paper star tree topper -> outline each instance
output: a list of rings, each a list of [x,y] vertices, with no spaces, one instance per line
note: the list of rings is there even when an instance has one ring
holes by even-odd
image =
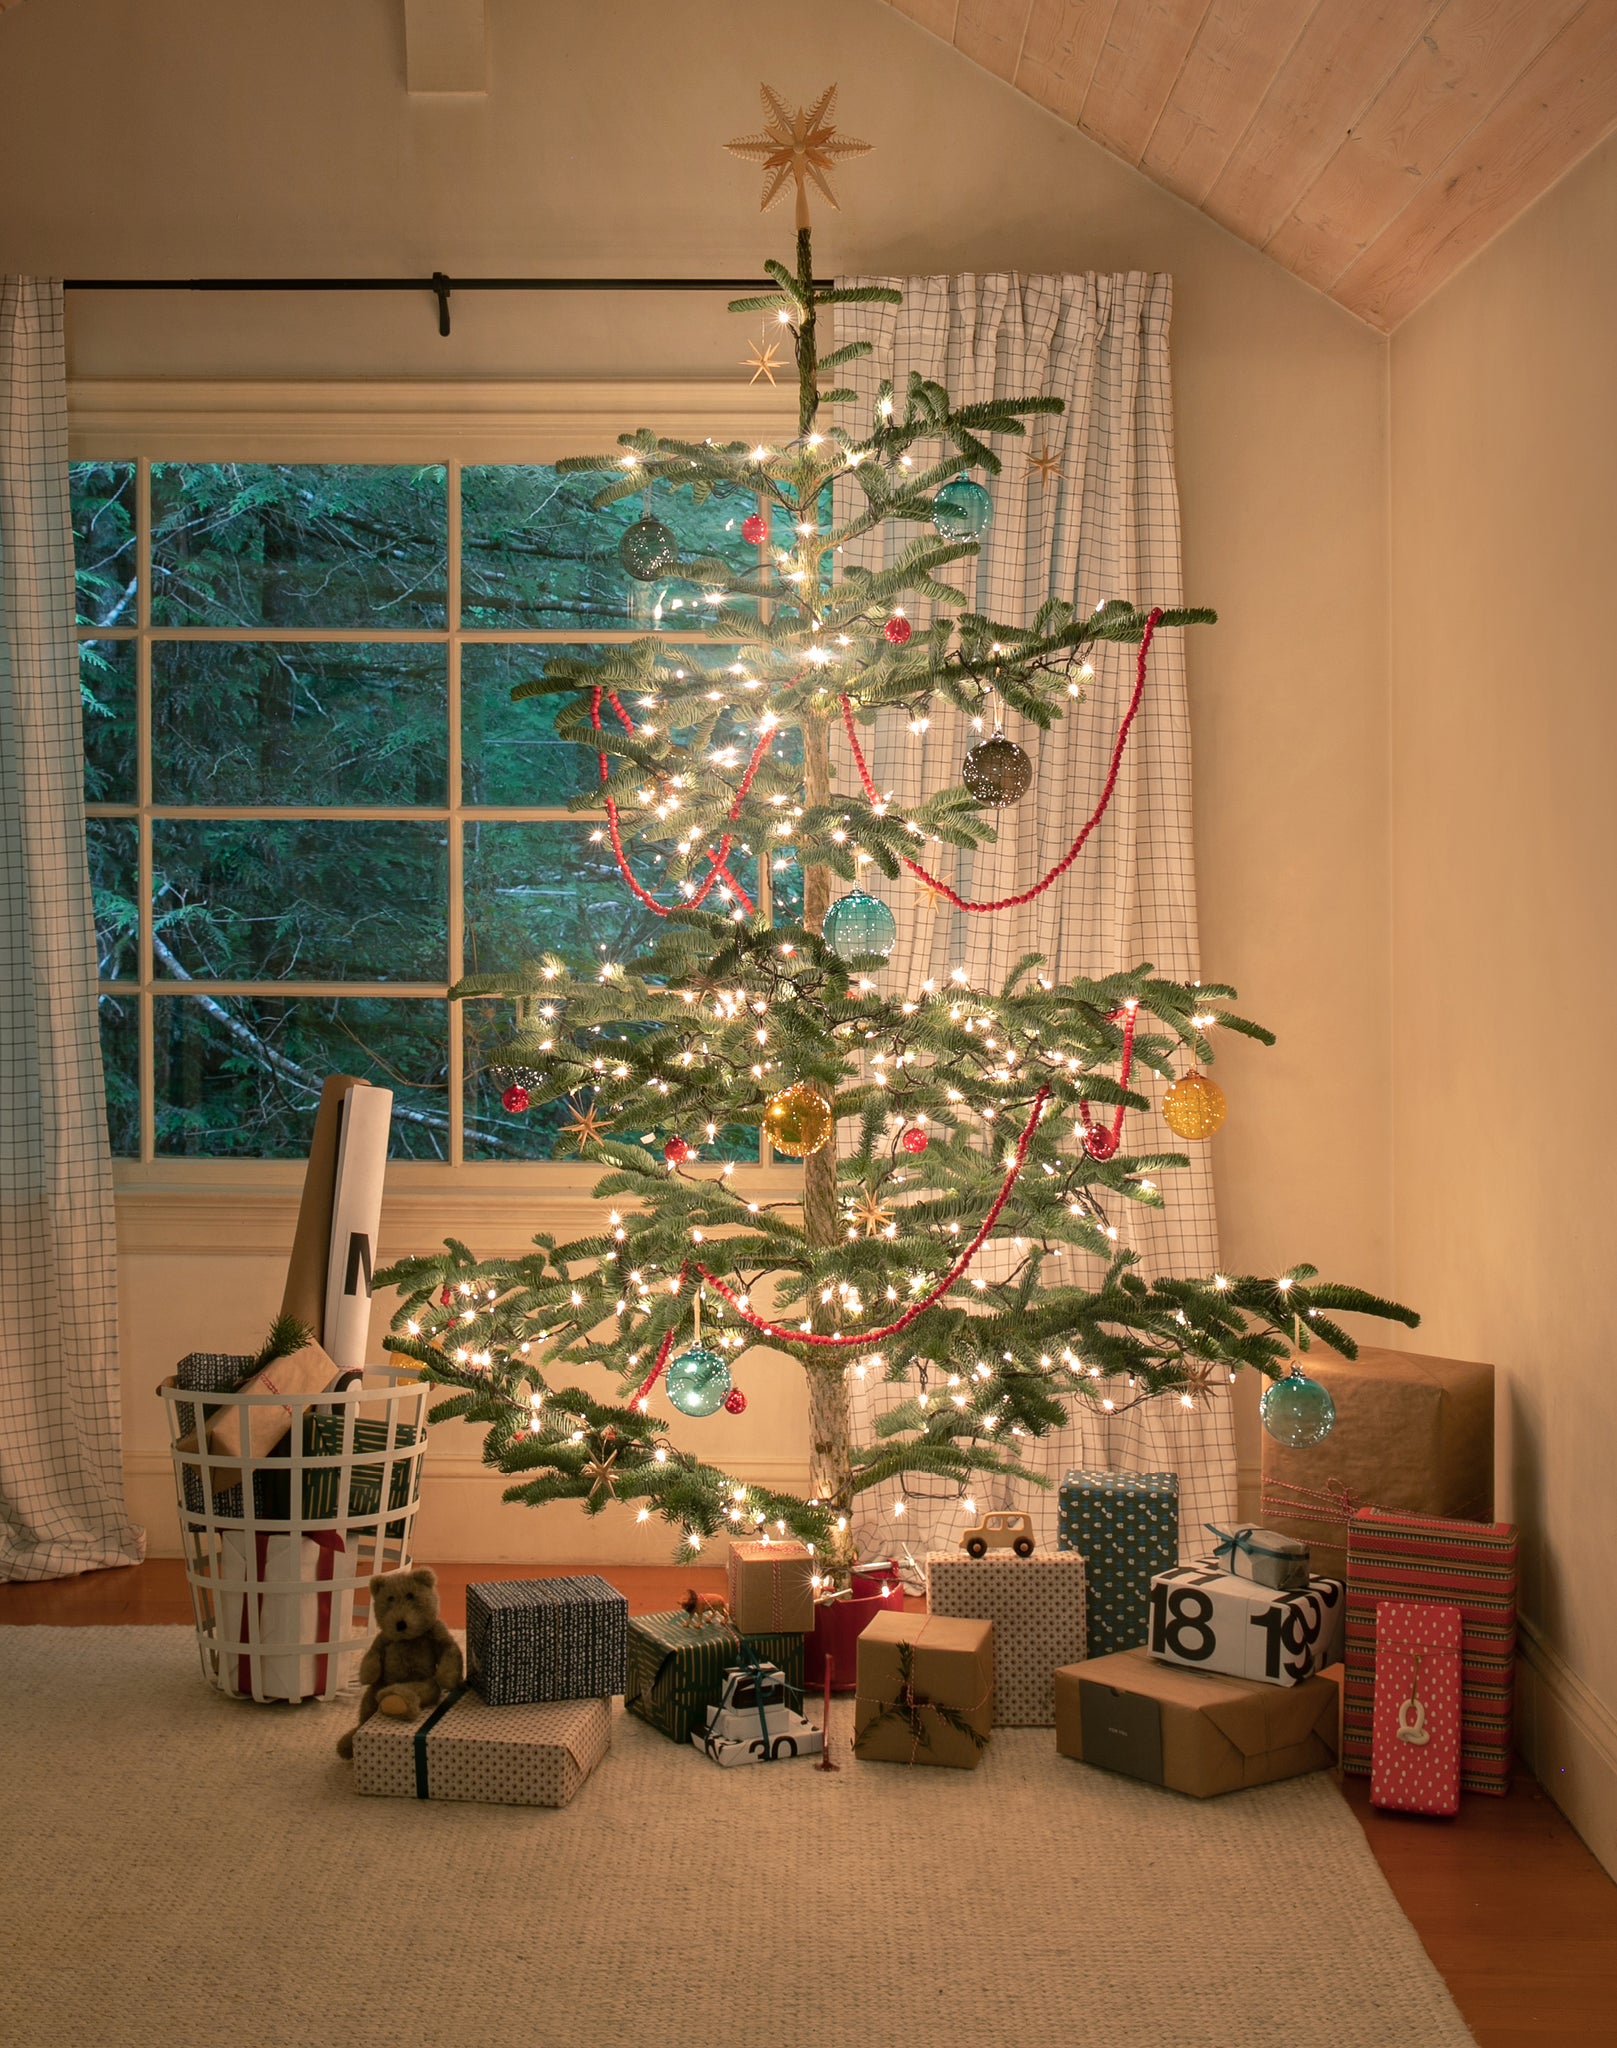
[[[830,86],[810,108],[791,111],[773,89],[765,84],[760,89],[766,124],[760,132],[729,141],[725,146],[731,153],[760,165],[765,175],[760,210],[768,210],[784,193],[789,178],[796,189],[796,228],[809,228],[808,187],[810,181],[834,209],[839,205],[829,180],[829,173],[838,162],[867,153],[870,143],[838,135],[833,119],[837,87]]]

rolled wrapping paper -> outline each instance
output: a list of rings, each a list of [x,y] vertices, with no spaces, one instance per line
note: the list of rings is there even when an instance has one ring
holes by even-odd
[[[209,1419],[207,1433],[209,1451],[219,1456],[264,1458],[287,1432],[293,1419],[291,1402],[249,1406],[228,1403]],[[275,1360],[241,1386],[237,1395],[308,1395],[327,1390],[337,1377],[337,1368],[322,1346],[312,1341],[297,1352]],[[210,1487],[216,1495],[242,1483],[242,1472],[238,1466],[211,1466],[208,1471]],[[197,1449],[193,1435],[180,1443],[181,1451]],[[246,1421],[246,1441],[243,1437],[243,1417]]]
[[[363,1368],[368,1341],[372,1287],[393,1104],[392,1090],[358,1084],[341,1097],[340,1129],[334,1167],[322,1320],[310,1323],[338,1365],[345,1370]]]
[[[330,1258],[343,1099],[350,1090],[369,1085],[356,1076],[330,1075],[324,1084],[312,1139],[282,1303],[282,1313],[292,1315],[308,1328],[325,1334],[327,1278]]]

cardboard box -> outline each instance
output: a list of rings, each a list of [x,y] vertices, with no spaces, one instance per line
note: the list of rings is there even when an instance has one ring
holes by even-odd
[[[1494,1369],[1491,1365],[1363,1347],[1355,1361],[1342,1360],[1316,1346],[1306,1355],[1305,1370],[1328,1389],[1336,1406],[1337,1422],[1321,1444],[1300,1449],[1286,1448],[1264,1432],[1262,1444],[1262,1512],[1265,1523],[1308,1543],[1315,1573],[1332,1578],[1346,1577],[1346,1524],[1357,1507],[1365,1505],[1466,1520],[1490,1521],[1493,1511]]]
[[[742,1633],[781,1631],[809,1633],[815,1626],[813,1577],[814,1560],[806,1545],[798,1541],[757,1541],[732,1544],[727,1561],[728,1599],[732,1623]]]
[[[1179,1558],[1178,1476],[1171,1472],[1143,1473],[1069,1470],[1059,1489],[1059,1548],[1078,1552],[1086,1561],[1087,1651],[1091,1657],[1145,1644],[1148,1634],[1151,1578],[1175,1564]]]
[[[1086,1653],[1085,1561],[1076,1551],[1040,1551],[1025,1559],[1000,1551],[976,1560],[957,1550],[931,1553],[927,1559],[928,1612],[936,1615],[990,1620],[994,1628],[994,1726],[1051,1726],[1054,1722],[1053,1676],[1056,1668],[1083,1660]]]
[[[868,1625],[858,1640],[854,1751],[862,1760],[976,1769],[993,1726],[994,1629],[988,1620],[886,1612]]]
[[[628,1610],[625,1596],[595,1574],[549,1579],[479,1583],[467,1587],[467,1667],[471,1682],[490,1705],[501,1706],[609,1697],[624,1690]]]
[[[1056,1743],[1059,1753],[1196,1797],[1210,1797],[1331,1767],[1337,1757],[1338,1689],[1331,1679],[1315,1676],[1289,1689],[1163,1664],[1144,1650],[1136,1649],[1065,1668],[1055,1674]]]
[[[1166,1661],[1282,1687],[1295,1686],[1342,1657],[1345,1601],[1342,1583],[1316,1578],[1305,1588],[1281,1591],[1204,1566],[1184,1565],[1158,1575],[1152,1583],[1149,1647],[1153,1656]]]
[[[610,1748],[611,1706],[605,1698],[493,1707],[472,1690],[462,1690],[413,1723],[375,1714],[355,1732],[353,1755],[356,1791],[366,1795],[554,1807],[566,1806]]]
[[[1378,1604],[1387,1601],[1457,1607],[1461,1615],[1461,1782],[1464,1790],[1500,1795],[1509,1790],[1513,1753],[1512,1733],[1516,1642],[1517,1532],[1512,1524],[1474,1522],[1365,1509],[1350,1524],[1346,1629],[1343,1763],[1345,1771],[1363,1775],[1371,1770]]]
[[[634,1616],[628,1620],[625,1695],[628,1710],[681,1745],[689,1741],[693,1730],[706,1730],[707,1708],[721,1703],[727,1672],[741,1663],[743,1646],[760,1662],[779,1666],[791,1694],[801,1694],[803,1683],[804,1637],[801,1633],[781,1631],[742,1635],[732,1627],[710,1623],[689,1626],[683,1611]]]

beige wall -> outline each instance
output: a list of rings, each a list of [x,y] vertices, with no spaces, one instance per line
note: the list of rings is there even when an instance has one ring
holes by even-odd
[[[1233,1048],[1220,1069],[1234,1105],[1218,1154],[1226,1260],[1267,1270],[1304,1254],[1343,1278],[1390,1283],[1385,618],[1385,344],[1343,312],[874,0],[825,0],[794,10],[642,0],[489,4],[494,88],[485,101],[413,102],[402,91],[402,7],[378,0],[32,0],[0,28],[0,269],[79,274],[753,273],[790,225],[756,217],[757,176],[717,146],[755,124],[759,78],[804,95],[839,76],[845,125],[878,147],[840,177],[846,210],[823,219],[817,249],[822,270],[1143,269],[1171,271],[1187,596],[1219,606],[1223,623],[1191,642],[1204,962],[1282,1035],[1273,1054]],[[443,342],[425,300],[99,296],[72,300],[70,348],[77,377],[729,376],[748,334],[711,299],[465,297]],[[172,1539],[151,1384],[185,1347],[252,1343],[271,1309],[290,1210],[240,1198],[231,1218],[125,1204],[124,1341],[136,1500],[164,1546]],[[441,1461],[427,1543],[442,1555],[578,1555],[585,1527],[573,1513],[484,1512],[489,1481]],[[735,1456],[783,1469],[802,1456],[796,1397],[754,1400]],[[389,1206],[390,1249],[405,1250],[456,1226],[492,1249],[496,1227],[414,1202]],[[610,1515],[589,1530],[627,1555],[628,1538]],[[538,1210],[504,1224],[507,1243],[544,1221]]]
[[[1392,359],[1393,873],[1396,1286],[1425,1310],[1424,1348],[1500,1364],[1501,1512],[1522,1523],[1530,1742],[1539,1772],[1610,1865],[1617,1860],[1617,1654],[1610,1572],[1617,1550],[1617,1388],[1607,1324],[1617,1164],[1604,1117],[1610,1010],[1617,993],[1612,907],[1617,899],[1617,691],[1608,612],[1617,544],[1617,144],[1609,142],[1395,334]]]

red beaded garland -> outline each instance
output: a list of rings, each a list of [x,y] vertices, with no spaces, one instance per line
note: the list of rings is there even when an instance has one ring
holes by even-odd
[[[928,1132],[917,1126],[910,1126],[903,1131],[899,1140],[902,1150],[911,1155],[918,1156],[926,1151],[929,1141]]]
[[[671,1165],[683,1164],[691,1155],[692,1148],[684,1138],[678,1135],[673,1135],[663,1145],[663,1158]]]
[[[723,1404],[727,1412],[733,1415],[739,1415],[746,1409],[747,1403],[746,1395],[738,1388],[732,1388],[730,1392],[726,1395]]]
[[[439,1305],[446,1308],[452,1305],[454,1299],[453,1290],[446,1284],[441,1290],[439,1298]]]
[[[501,1098],[503,1108],[510,1114],[522,1114],[528,1110],[530,1102],[529,1091],[519,1083],[513,1082],[504,1091]]]
[[[895,614],[886,621],[883,629],[886,639],[895,646],[902,646],[908,641],[912,633],[911,622],[901,614]]]
[[[754,512],[743,521],[741,531],[743,539],[750,545],[760,545],[768,536],[768,525],[762,515]]]

